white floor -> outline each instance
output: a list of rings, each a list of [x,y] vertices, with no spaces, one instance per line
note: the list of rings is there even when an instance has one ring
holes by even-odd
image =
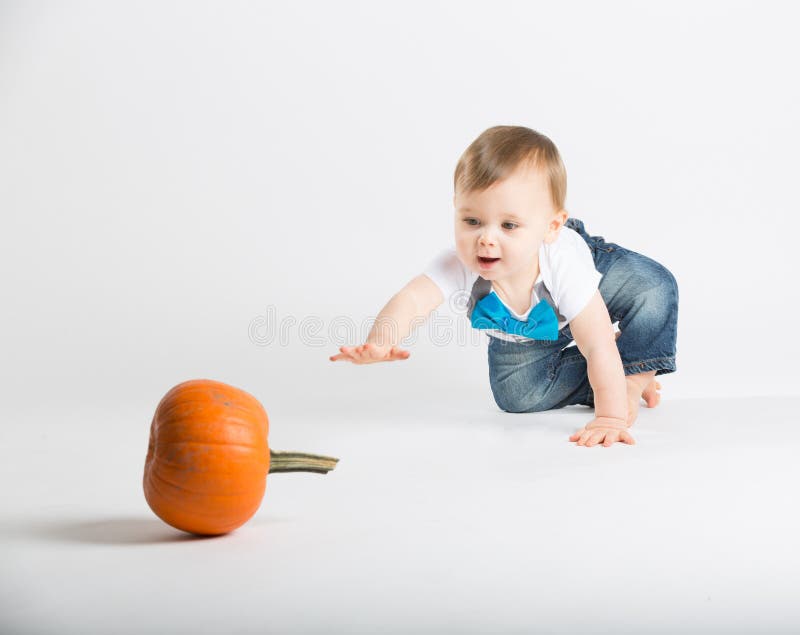
[[[195,539],[164,524],[148,509],[140,487],[152,402],[115,408],[99,405],[65,412],[54,408],[19,410],[0,433],[0,532],[0,633],[29,633],[487,633],[798,632],[800,628],[800,560],[798,506],[800,430],[798,397],[709,400],[664,400],[657,409],[643,408],[632,430],[637,445],[586,448],[567,441],[570,434],[591,419],[591,408],[575,407],[543,413],[512,415],[497,410],[486,390],[461,400],[423,395],[430,403],[339,394],[292,409],[274,400],[269,444],[277,450],[307,450],[341,458],[330,474],[270,474],[262,507],[251,521],[225,538]]]

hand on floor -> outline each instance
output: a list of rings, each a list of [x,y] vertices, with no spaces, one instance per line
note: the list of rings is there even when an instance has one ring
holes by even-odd
[[[577,441],[577,445],[581,445],[592,446],[602,442],[607,447],[618,441],[630,444],[635,444],[635,441],[628,431],[627,423],[625,419],[619,419],[608,417],[597,417],[583,428],[572,435],[569,439],[571,441]]]

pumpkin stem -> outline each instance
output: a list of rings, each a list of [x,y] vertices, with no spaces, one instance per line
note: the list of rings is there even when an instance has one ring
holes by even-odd
[[[296,452],[283,452],[270,450],[270,464],[269,473],[282,472],[314,472],[324,474],[333,469],[336,465],[339,459],[326,456]]]

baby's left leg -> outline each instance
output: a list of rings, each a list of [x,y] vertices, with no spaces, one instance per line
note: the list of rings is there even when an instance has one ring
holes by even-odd
[[[660,393],[657,391],[661,388],[661,384],[654,379],[656,373],[655,369],[642,373],[626,375],[626,379],[628,400],[628,412],[627,423],[629,428],[633,423],[638,414],[640,399],[644,399],[649,408],[656,407],[660,401]],[[615,340],[620,337],[622,331],[618,331],[615,335]]]
[[[661,384],[654,379],[656,372],[657,371],[654,370],[636,374],[626,375],[627,392],[628,400],[628,411],[627,424],[629,428],[632,425],[638,416],[638,411],[641,399],[644,399],[648,407],[652,408],[657,406],[660,401],[660,393],[657,391],[661,388]]]
[[[618,346],[623,363],[627,386],[629,407],[628,426],[636,419],[641,397],[651,409],[659,404],[660,398],[658,390],[662,386],[655,379],[656,375],[675,371],[675,361],[678,303],[678,288],[674,276],[662,265],[652,259],[628,250],[609,269],[599,287],[613,321],[619,321]]]
[[[618,346],[626,379],[629,398],[629,426],[636,417],[641,397],[651,407],[655,407],[661,398],[657,391],[662,386],[654,379],[657,375],[675,372],[678,301],[677,281],[668,269],[654,260],[612,242],[608,242],[601,236],[589,236],[581,220],[569,218],[566,225],[580,234],[591,250],[597,271],[604,273],[599,289],[609,311],[612,323],[619,322]],[[583,403],[594,406],[593,390],[589,386]],[[564,355],[565,362],[575,363],[571,356]]]

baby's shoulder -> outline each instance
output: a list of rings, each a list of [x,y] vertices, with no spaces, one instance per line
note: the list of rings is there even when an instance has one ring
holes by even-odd
[[[440,250],[427,264],[423,269],[423,273],[433,280],[441,288],[446,298],[454,293],[470,289],[478,277],[476,273],[472,272],[459,258],[455,247],[447,247]]]
[[[543,243],[542,248],[543,260],[554,266],[563,262],[567,262],[577,259],[584,261],[592,256],[590,247],[579,233],[567,226],[562,226],[555,241],[551,243]]]

